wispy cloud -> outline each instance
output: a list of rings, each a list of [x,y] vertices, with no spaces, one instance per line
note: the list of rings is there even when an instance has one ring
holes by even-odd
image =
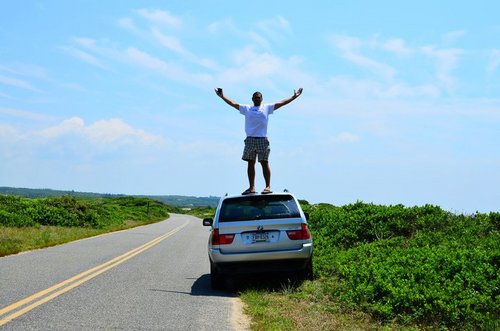
[[[382,39],[377,35],[371,38],[364,40],[356,37],[344,35],[335,35],[330,38],[330,43],[338,50],[341,57],[361,68],[365,69],[389,80],[385,82],[375,77],[372,82],[366,77],[363,81],[369,84],[364,87],[370,87],[373,91],[377,91],[377,96],[412,96],[425,95],[434,97],[439,95],[441,91],[454,92],[457,85],[457,80],[453,73],[458,66],[461,57],[464,53],[463,49],[431,45],[415,46],[410,47],[404,39],[398,38]],[[428,79],[417,84],[401,81],[401,77],[405,77],[409,68],[413,68],[415,63],[422,65],[429,62],[429,58],[434,67],[427,68],[427,72],[434,72],[434,79]],[[444,35],[443,38],[449,42],[462,36],[465,32],[461,30],[457,30]],[[377,58],[391,59],[391,55],[397,55],[397,58],[393,58],[392,65],[388,65]],[[488,68],[490,72],[499,65],[492,59]],[[364,54],[369,52],[370,56]]]
[[[125,17],[118,20],[118,26],[125,29],[132,31],[137,31],[137,27],[135,26],[134,22],[131,18]]]
[[[490,57],[489,62],[487,68],[487,72],[490,74],[492,74],[496,72],[498,67],[500,66],[500,49],[495,49],[490,52]]]
[[[245,25],[245,28],[240,28],[232,19],[228,18],[213,22],[207,26],[207,31],[212,34],[222,33],[227,36],[228,34],[233,35],[240,39],[241,42],[260,47],[267,51],[271,50],[273,44],[284,40],[292,35],[292,30],[291,25],[283,16],[277,16],[275,17],[258,21]]]
[[[167,62],[155,57],[148,53],[133,47],[130,47],[124,51],[125,56],[130,62],[135,64],[166,75],[172,77],[180,73],[175,66],[171,65]]]
[[[382,43],[382,49],[399,55],[403,55],[405,56],[410,55],[414,53],[414,50],[406,46],[405,40],[398,38],[394,38],[396,39],[390,39]]]
[[[40,90],[36,88],[29,82],[25,80],[20,79],[7,76],[3,75],[0,74],[0,84],[8,85],[14,87],[22,89],[29,90],[35,92],[40,92]]]
[[[259,30],[266,36],[274,40],[279,40],[283,39],[283,36],[291,35],[292,31],[290,23],[282,16],[277,16],[271,19],[267,19],[257,22],[256,24]]]
[[[330,137],[329,141],[330,143],[339,144],[354,143],[359,141],[360,139],[361,138],[357,135],[349,132],[341,132],[336,135],[337,136]]]
[[[154,27],[151,31],[155,39],[159,41],[161,45],[181,55],[190,55],[190,54],[181,44],[181,43],[178,38],[164,34],[159,29],[155,28]]]
[[[183,23],[182,19],[173,15],[167,11],[156,9],[140,9],[136,11],[140,16],[146,19],[152,23],[178,29],[182,27]]]
[[[164,144],[165,141],[162,137],[148,133],[140,129],[136,129],[122,120],[117,118],[97,121],[87,126],[81,117],[73,117],[63,121],[58,125],[41,130],[37,135],[45,139],[53,140],[70,135],[83,137],[93,143],[98,145],[115,144],[121,145],[136,144]]]
[[[11,76],[15,76],[32,77],[40,79],[46,79],[48,76],[47,70],[43,67],[36,65],[16,62],[9,65],[4,65],[0,64],[0,71],[7,72]]]
[[[103,61],[99,59],[93,55],[87,52],[75,48],[73,47],[63,46],[59,48],[68,54],[82,61],[102,69],[107,69],[106,65],[104,65]]]
[[[225,19],[213,22],[208,25],[207,29],[209,33],[214,34],[221,32],[229,32],[227,31],[233,32],[238,31],[238,30],[234,23],[232,19],[228,18],[225,18]]]
[[[125,52],[126,59],[131,63],[148,69],[153,72],[167,77],[173,80],[193,85],[197,85],[206,86],[206,84],[212,84],[211,76],[201,73],[191,73],[186,71],[180,66],[162,60],[136,48],[128,48]]]
[[[6,124],[0,123],[0,147],[4,144],[9,141],[9,142],[16,141],[19,135],[19,134],[15,127]]]
[[[27,111],[18,109],[8,108],[4,108],[0,107],[0,114],[8,115],[9,116],[18,118],[22,118],[30,120],[38,121],[42,121],[50,119],[50,117],[46,115]]]
[[[361,48],[366,44],[361,39],[354,37],[342,35],[336,35],[330,38],[331,44],[340,51],[340,55],[348,61],[368,70],[387,78],[391,78],[395,76],[396,70],[391,66],[373,59],[367,56],[361,54]]]
[[[115,119],[101,120],[96,122],[85,128],[85,133],[88,138],[95,143],[114,143],[118,142],[125,143],[132,143],[136,142],[144,144],[162,144],[166,141],[162,137],[148,133],[140,129],[134,128],[120,119],[114,118]]]
[[[152,28],[152,35],[161,45],[183,57],[187,60],[191,62],[202,66],[211,69],[217,69],[218,67],[213,61],[205,58],[200,58],[189,50],[182,46],[181,41],[176,37],[168,35],[162,32],[156,28]]]
[[[463,52],[459,49],[441,49],[434,46],[425,46],[420,49],[424,54],[432,58],[436,61],[436,75],[437,79],[448,91],[452,91],[455,86],[455,78],[451,75],[452,71],[457,67],[458,61],[460,57]]]
[[[232,60],[235,65],[234,67],[224,70],[220,75],[221,80],[227,82],[247,81],[250,79],[258,79],[256,78],[264,79],[270,77],[274,74],[279,74],[284,65],[283,60],[269,53],[256,53],[252,47],[247,47],[247,48],[234,52],[232,56]]]
[[[454,30],[456,31],[451,31],[444,34],[443,34],[442,38],[444,43],[447,44],[453,43],[459,39],[466,34],[466,31],[464,30]]]

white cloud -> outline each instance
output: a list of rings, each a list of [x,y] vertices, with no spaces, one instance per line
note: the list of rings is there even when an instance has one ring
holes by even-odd
[[[19,138],[19,134],[17,129],[13,126],[1,123],[0,124],[0,142],[15,141]]]
[[[162,25],[174,28],[181,28],[183,24],[182,20],[174,15],[170,14],[170,12],[156,9],[141,9],[136,11],[142,17],[153,23]]]
[[[500,49],[493,49],[490,54],[490,59],[487,68],[487,72],[491,74],[495,73],[497,69],[500,65]]]
[[[190,53],[183,47],[178,39],[172,36],[166,35],[162,33],[159,29],[154,28],[151,30],[155,39],[159,41],[161,45],[173,51],[182,55],[186,55]]]
[[[455,78],[451,74],[452,70],[457,66],[459,58],[463,51],[459,49],[439,49],[433,46],[425,46],[421,48],[422,53],[436,60],[436,70],[437,68],[436,76],[438,80],[447,90],[451,91],[455,86]]]
[[[209,33],[214,34],[222,32],[226,37],[229,33],[244,41],[248,41],[252,46],[259,46],[266,50],[270,50],[274,42],[281,41],[292,34],[292,30],[288,21],[283,16],[276,16],[276,17],[250,23],[250,26],[243,29],[238,28],[231,19],[226,19],[214,22],[209,25],[207,29]]]
[[[85,134],[89,139],[95,143],[108,143],[123,142],[132,143],[137,142],[145,144],[156,144],[165,142],[160,136],[153,135],[139,129],[136,129],[119,119],[113,118],[115,119],[101,120],[96,122],[85,128]]]
[[[82,137],[97,145],[116,144],[120,145],[129,144],[162,144],[166,142],[162,137],[148,133],[142,130],[134,128],[120,119],[115,118],[107,120],[99,120],[89,125],[85,125],[84,120],[78,117],[74,117],[66,120],[55,126],[44,129],[38,133],[40,137],[51,140],[72,135],[73,136]]]
[[[208,32],[213,34],[218,33],[222,31],[227,33],[229,31],[233,32],[237,31],[237,29],[233,22],[230,18],[226,18],[226,19],[213,22],[209,24],[207,28]]]
[[[335,35],[330,38],[331,44],[340,52],[340,56],[349,62],[380,75],[384,78],[390,78],[390,82],[372,81],[366,79],[357,81],[357,87],[362,89],[357,93],[364,94],[370,90],[377,96],[383,97],[406,96],[410,97],[421,96],[438,97],[443,89],[450,93],[454,91],[457,85],[457,80],[453,74],[459,63],[460,58],[464,52],[458,48],[444,48],[439,46],[429,45],[409,47],[404,39],[394,38],[383,40],[376,36],[366,40],[346,35]],[[411,61],[413,69],[415,63],[420,63],[430,59],[434,65],[434,80],[417,83],[395,82],[396,74],[400,77],[404,77],[407,73],[406,62]],[[462,36],[465,32],[461,30],[456,30],[443,35],[444,40],[450,42]],[[393,67],[375,59],[382,58],[386,59],[393,54],[401,57],[392,62]],[[488,67],[490,73],[500,64],[500,60],[496,60],[494,55]],[[369,52],[370,56],[364,54]]]
[[[262,47],[265,49],[271,49],[271,43],[264,37],[262,35],[255,32],[250,32],[248,35],[250,39],[253,43]]]
[[[56,126],[44,129],[40,133],[40,137],[51,139],[58,138],[61,136],[70,134],[74,134],[81,135],[85,128],[83,119],[76,117],[72,117],[74,118],[67,119],[62,122]]]
[[[156,74],[160,74],[173,80],[193,85],[205,84],[211,81],[209,75],[205,74],[192,73],[184,70],[182,66],[177,64],[165,61],[135,47],[129,47],[123,50],[119,50],[109,45],[100,45],[94,40],[87,38],[78,38],[74,41],[80,45],[104,58],[106,58],[112,61],[135,65],[147,69],[152,73]],[[197,58],[182,47],[175,38],[164,38],[163,42],[167,44],[178,52],[185,53],[187,57],[205,67],[211,67],[215,68],[216,64],[207,59],[201,59]],[[85,52],[67,47],[66,51],[73,50],[72,55],[84,61],[100,67],[105,68],[101,60],[94,56]]]
[[[369,57],[362,55],[360,49],[364,45],[363,41],[358,38],[353,37],[349,36],[337,35],[332,37],[331,37],[330,41],[334,47],[335,47],[340,51],[340,55],[347,60],[361,67],[369,70],[386,78],[391,78],[396,75],[396,70],[392,67],[384,63],[375,60]]]
[[[263,20],[257,23],[257,27],[267,36],[274,40],[282,39],[283,34],[287,35],[291,34],[291,27],[289,23],[285,18],[281,16],[276,17],[271,19]]]
[[[70,55],[82,61],[102,69],[106,69],[106,67],[101,60],[89,53],[72,47],[71,47],[64,46],[59,48],[64,51]]]
[[[1,108],[0,106],[0,114],[10,115],[9,116],[21,118],[38,121],[41,121],[49,119],[49,117],[45,115],[37,113],[25,111],[24,110],[9,108]]]
[[[179,39],[173,36],[167,35],[161,32],[159,29],[154,28],[150,31],[152,31],[153,36],[161,45],[182,56],[182,58],[194,63],[210,69],[214,69],[218,68],[217,64],[216,64],[211,60],[204,58],[199,58],[194,54],[184,47],[182,45]]]
[[[459,39],[460,38],[466,34],[465,30],[454,30],[456,31],[451,31],[447,33],[446,33],[442,36],[444,43],[448,43],[446,44],[452,43]]]
[[[89,38],[79,37],[81,38],[74,38],[74,41],[79,45],[83,47],[88,49],[95,50],[97,49],[97,41],[93,39]]]
[[[0,71],[4,71],[17,76],[22,76],[35,77],[41,79],[47,78],[47,73],[46,68],[35,65],[23,63],[15,63],[8,66],[0,65]]]
[[[159,59],[151,55],[136,48],[131,47],[125,50],[125,54],[127,58],[132,61],[132,63],[145,67],[152,70],[159,71],[163,73],[171,73],[174,71],[174,67],[170,65],[166,62]]]
[[[360,140],[359,136],[355,134],[347,132],[342,132],[329,139],[330,143],[340,144],[353,143],[354,143]]]
[[[380,96],[389,97],[422,97],[420,96],[429,97],[437,97],[441,94],[439,88],[434,85],[430,84],[419,85],[415,86],[409,86],[403,83],[398,83],[400,84],[395,84],[388,86],[385,90],[380,93]]]
[[[239,81],[244,82],[250,79],[262,79],[270,76],[274,74],[279,74],[283,68],[284,65],[283,60],[269,53],[256,53],[250,46],[234,53],[232,57],[233,62],[236,64],[237,68],[231,68],[222,72],[220,76],[223,81],[232,82],[237,82]]]
[[[399,55],[404,55],[404,56],[413,54],[414,51],[410,48],[406,46],[405,41],[402,39],[397,38],[393,39],[390,39],[386,41],[382,44],[382,48],[387,51],[395,53]]]
[[[391,98],[406,97],[410,98],[419,97],[437,97],[441,94],[439,88],[431,84],[426,84],[411,86],[403,82],[387,84],[367,79],[355,79],[350,77],[338,76],[331,79],[330,82],[332,89],[338,94],[348,98],[365,98],[369,97],[386,98]]]
[[[14,87],[32,91],[37,92],[39,92],[39,90],[32,86],[30,82],[23,80],[6,76],[2,75],[0,75],[0,84],[8,85]]]
[[[118,20],[118,26],[123,27],[121,28],[127,29],[133,31],[137,31],[137,29],[135,25],[133,20],[129,18],[125,17]]]

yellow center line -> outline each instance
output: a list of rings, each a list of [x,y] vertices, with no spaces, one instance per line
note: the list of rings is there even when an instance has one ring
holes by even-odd
[[[185,222],[184,224],[165,234],[147,243],[121,255],[95,267],[81,273],[41,291],[10,305],[0,309],[0,317],[13,311],[27,304],[31,303],[31,304],[11,314],[0,319],[0,327],[20,316],[49,301],[59,296],[109,270],[119,265],[150,248],[179,231],[189,223]],[[40,300],[34,301],[40,298]]]

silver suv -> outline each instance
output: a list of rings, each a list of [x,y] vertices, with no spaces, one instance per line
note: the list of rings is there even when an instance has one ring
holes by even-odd
[[[208,252],[211,270],[211,284],[213,288],[221,288],[227,275],[267,272],[295,272],[302,279],[312,279],[312,263],[313,243],[307,224],[308,215],[303,212],[297,200],[291,193],[281,193],[226,196],[221,199],[216,210],[214,219],[203,219],[203,225],[212,227],[208,242]]]

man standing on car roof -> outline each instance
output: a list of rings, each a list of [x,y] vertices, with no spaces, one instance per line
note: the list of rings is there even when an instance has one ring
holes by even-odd
[[[270,152],[270,145],[267,136],[268,116],[281,107],[289,103],[299,97],[302,93],[303,89],[294,90],[293,96],[282,100],[274,104],[262,104],[263,98],[261,92],[255,92],[252,97],[253,105],[241,105],[224,96],[222,88],[216,88],[215,93],[229,105],[238,110],[241,114],[245,116],[245,127],[246,135],[245,144],[242,159],[247,161],[247,171],[249,184],[249,188],[242,193],[243,195],[256,193],[255,188],[255,165],[257,158],[261,164],[266,187],[261,193],[264,194],[272,193],[271,188],[271,172],[268,160]]]

